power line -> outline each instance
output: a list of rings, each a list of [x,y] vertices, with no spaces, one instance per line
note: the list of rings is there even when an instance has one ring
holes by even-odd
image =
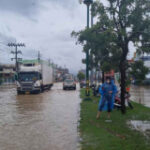
[[[16,63],[16,71],[18,75],[18,71],[19,67],[18,65],[19,63],[18,62],[23,59],[19,58],[18,59],[18,54],[22,54],[22,53],[19,49],[18,51],[18,47],[25,47],[25,44],[23,43],[8,43],[8,46],[11,47],[15,47],[15,51],[11,51],[11,53],[15,55],[15,57],[10,59],[13,61],[14,59]]]

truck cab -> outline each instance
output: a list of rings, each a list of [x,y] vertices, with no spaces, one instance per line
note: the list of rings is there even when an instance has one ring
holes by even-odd
[[[45,89],[49,89],[48,90],[52,87],[53,83],[53,66],[45,61],[40,61],[40,62],[37,60],[24,60],[24,61],[20,66],[18,74],[17,86],[17,90],[18,94],[23,93],[39,93],[45,90]]]
[[[32,65],[34,64],[30,65],[29,64],[27,65],[22,65],[20,66],[20,70],[18,74],[17,89],[18,94],[29,92],[31,93],[35,92],[33,93],[40,93],[42,90],[42,74],[41,70],[42,70],[40,65]]]

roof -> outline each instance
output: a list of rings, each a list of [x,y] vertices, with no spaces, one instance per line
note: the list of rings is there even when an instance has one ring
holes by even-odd
[[[31,64],[29,63],[33,64],[38,63],[40,62],[36,59],[32,59],[34,60],[23,60],[19,62],[25,64]]]
[[[128,60],[128,63],[134,63],[134,59],[130,59],[132,60]]]
[[[140,57],[141,60],[146,61],[150,61],[150,56],[144,56]]]
[[[20,63],[25,64],[46,64],[50,66],[54,66],[53,65],[48,63],[47,61],[41,60],[40,61],[37,59],[34,59],[30,60],[24,60],[20,61]]]
[[[0,68],[15,68],[15,65],[11,64],[0,64]]]

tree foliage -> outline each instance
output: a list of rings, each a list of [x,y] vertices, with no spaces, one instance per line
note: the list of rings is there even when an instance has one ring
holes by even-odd
[[[149,73],[149,67],[148,69],[145,65],[144,67],[144,62],[142,61],[137,61],[131,65],[131,69],[130,73],[135,80],[140,84],[141,84],[143,80],[145,80],[146,75]]]
[[[73,36],[77,37],[78,43],[83,45],[84,49],[83,51],[85,52],[90,49],[90,54],[93,55],[92,60],[98,68],[100,65],[102,70],[106,70],[110,68],[117,70],[119,69],[121,76],[121,99],[122,111],[124,114],[126,110],[125,107],[125,88],[127,79],[126,74],[126,70],[128,69],[127,56],[129,52],[130,48],[129,47],[130,43],[133,43],[136,50],[140,53],[147,52],[145,53],[150,53],[150,0],[105,0],[109,3],[106,7],[103,3],[97,2],[93,4],[93,14],[97,19],[97,23],[90,29],[85,29],[81,31],[72,33]]]
[[[85,80],[85,74],[81,72],[78,72],[77,78],[78,76],[79,81]]]

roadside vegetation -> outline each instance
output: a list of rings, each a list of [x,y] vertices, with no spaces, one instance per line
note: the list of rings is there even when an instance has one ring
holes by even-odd
[[[121,99],[122,113],[126,113],[125,100],[125,95],[126,83],[128,79],[127,73],[129,68],[127,57],[131,50],[131,44],[132,44],[138,55],[145,54],[150,54],[150,22],[150,1],[148,0],[105,0],[108,5],[104,5],[101,1],[97,1],[93,3],[93,7],[92,12],[94,17],[96,21],[94,25],[89,29],[84,29],[78,32],[72,32],[72,36],[77,37],[77,43],[83,45],[83,53],[89,51],[90,55],[89,63],[90,65],[89,70],[101,70],[104,78],[104,72],[108,72],[113,69],[116,72],[120,72]],[[142,67],[136,64],[134,67],[136,67],[137,72],[142,72],[142,77],[144,73],[144,78],[147,71],[143,72],[141,71]],[[83,59],[83,64],[85,61]]]
[[[81,72],[78,72],[77,76],[79,80],[80,81],[85,80],[85,74]]]
[[[81,144],[82,150],[150,150],[150,133],[146,136],[141,132],[131,129],[127,123],[127,122],[131,120],[135,120],[150,121],[150,108],[148,108],[139,104],[132,102],[134,108],[133,110],[129,109],[128,110],[126,114],[127,115],[122,115],[119,110],[114,110],[111,116],[112,122],[106,122],[107,118],[107,114],[104,112],[99,120],[96,120],[96,115],[98,106],[99,98],[97,97],[91,96],[92,101],[85,101],[83,100],[81,104],[81,117],[79,129],[80,131],[80,135],[82,139]],[[85,90],[81,88],[81,98],[84,99],[85,97]]]

